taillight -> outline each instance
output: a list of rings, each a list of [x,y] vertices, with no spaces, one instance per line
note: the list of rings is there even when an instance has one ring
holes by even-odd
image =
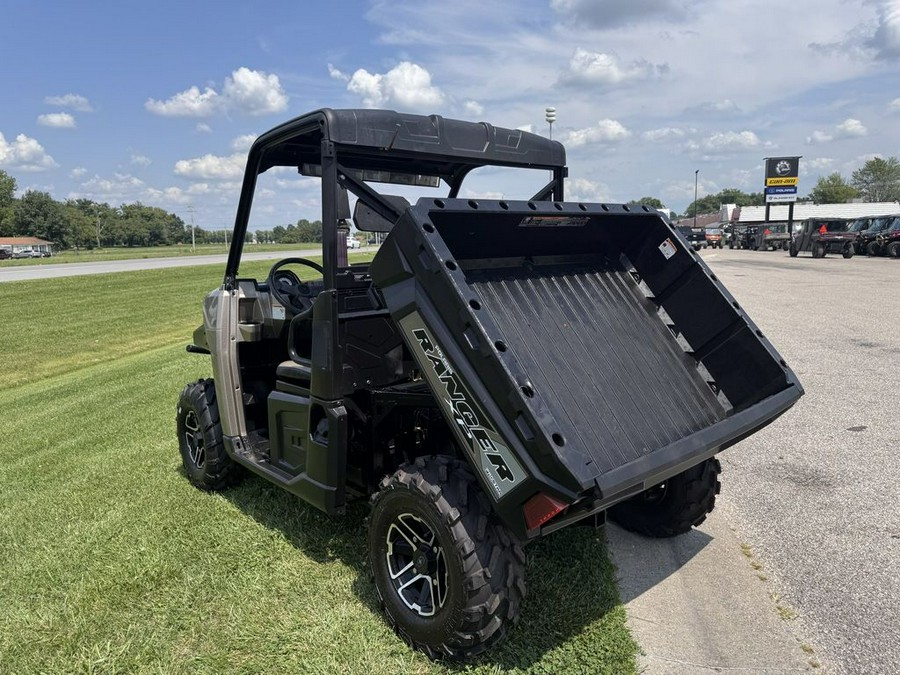
[[[523,508],[528,530],[533,530],[538,528],[568,507],[568,504],[543,493],[539,493],[527,501]]]

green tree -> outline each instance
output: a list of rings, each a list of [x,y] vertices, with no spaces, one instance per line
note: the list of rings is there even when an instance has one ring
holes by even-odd
[[[895,157],[889,157],[888,159],[874,158],[866,162],[863,167],[853,172],[851,182],[865,201],[870,202],[895,201],[900,200],[900,161]]]
[[[65,248],[71,245],[71,231],[62,206],[59,202],[55,201],[49,193],[29,190],[15,204],[13,215],[13,221],[16,234],[23,236],[35,236],[54,243],[59,247]]]
[[[747,193],[741,190],[734,188],[726,188],[715,194],[710,194],[698,199],[696,203],[691,203],[685,211],[685,217],[693,217],[696,211],[697,214],[705,214],[717,212],[722,204],[735,204],[739,206],[765,205],[764,195],[761,192],[757,193]]]
[[[15,178],[4,171],[0,169],[0,236],[10,236],[14,234],[13,211],[15,200],[15,192],[17,188],[17,183]]]
[[[815,186],[810,192],[809,197],[816,204],[846,203],[857,197],[859,193],[856,188],[849,184],[839,172],[834,172],[825,177],[820,176]]]
[[[652,197],[643,197],[638,200],[632,200],[626,203],[629,205],[645,205],[657,209],[661,209],[666,208],[664,204],[658,198]]]

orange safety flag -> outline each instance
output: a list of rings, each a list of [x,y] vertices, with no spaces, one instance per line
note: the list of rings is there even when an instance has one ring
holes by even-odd
[[[823,224],[819,229],[819,233],[823,235],[827,233],[827,227]]]
[[[764,235],[768,236],[771,235],[771,232],[767,227],[764,231]]]

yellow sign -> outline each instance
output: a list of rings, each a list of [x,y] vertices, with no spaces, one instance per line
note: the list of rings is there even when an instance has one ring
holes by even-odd
[[[798,183],[798,176],[792,177],[774,177],[766,178],[766,187],[777,186],[796,186]]]

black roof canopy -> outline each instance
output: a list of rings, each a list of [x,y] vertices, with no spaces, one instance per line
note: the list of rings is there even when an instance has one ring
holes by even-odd
[[[449,180],[462,169],[485,165],[514,166],[537,168],[564,167],[565,151],[562,144],[525,131],[506,129],[486,123],[455,120],[436,115],[425,116],[385,110],[355,109],[321,109],[296,118],[276,127],[258,138],[250,151],[250,165],[258,158],[259,173],[274,166],[318,165],[321,161],[321,141],[332,141],[341,151],[341,164],[347,167],[439,176]]]

